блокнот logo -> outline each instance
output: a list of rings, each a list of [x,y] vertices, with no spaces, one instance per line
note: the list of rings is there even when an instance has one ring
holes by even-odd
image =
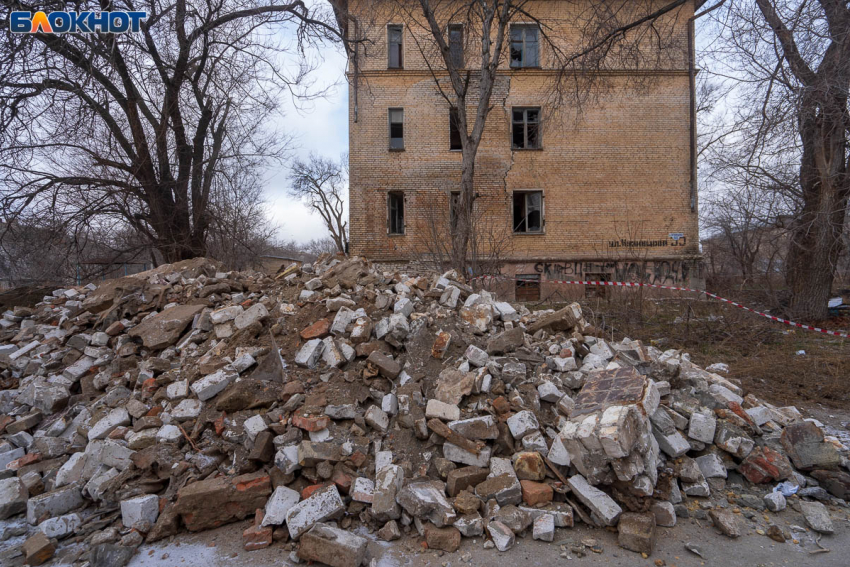
[[[42,11],[35,12],[15,11],[11,13],[10,28],[13,33],[35,33],[39,32],[51,34],[58,33],[110,33],[139,32],[141,20],[147,18],[147,13],[143,11],[110,11],[94,12],[88,11],[78,12],[55,11],[48,14]]]

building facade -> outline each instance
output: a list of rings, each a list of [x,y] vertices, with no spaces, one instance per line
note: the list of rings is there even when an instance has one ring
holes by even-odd
[[[482,141],[475,162],[475,218],[481,243],[490,242],[490,253],[498,258],[501,272],[530,283],[518,282],[518,295],[537,294],[558,280],[624,280],[673,285],[702,286],[700,273],[692,105],[692,65],[688,18],[694,14],[694,4],[686,3],[658,26],[672,34],[653,68],[620,68],[614,63],[593,71],[592,86],[574,100],[557,85],[556,44],[579,45],[576,13],[582,13],[581,2],[542,0],[523,4],[532,21],[518,16],[510,25]],[[349,36],[361,39],[355,62],[349,65],[350,252],[389,265],[421,261],[449,242],[453,223],[452,206],[460,187],[462,157],[450,103],[451,93],[441,59],[424,47],[433,42],[425,24],[411,20],[419,4],[406,11],[397,2],[351,0]],[[451,50],[473,70],[481,64],[474,31],[448,17],[444,23]],[[476,72],[469,74],[475,90]]]

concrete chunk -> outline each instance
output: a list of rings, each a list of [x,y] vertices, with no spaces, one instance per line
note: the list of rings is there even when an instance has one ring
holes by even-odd
[[[327,524],[318,523],[305,533],[301,539],[297,554],[302,560],[321,563],[334,567],[360,567],[365,558],[368,540],[343,529]]]
[[[589,508],[590,508],[595,517],[602,521],[604,525],[612,526],[616,525],[622,511],[619,505],[605,493],[591,485],[587,481],[582,475],[575,475],[568,479],[568,484],[578,499]]]
[[[148,529],[154,525],[159,514],[159,498],[155,495],[145,495],[128,499],[121,501],[122,522],[125,527],[138,529],[143,526],[148,526]]]
[[[316,524],[337,517],[345,511],[345,506],[335,484],[316,491],[308,498],[291,507],[286,515],[286,522],[291,538],[296,540]]]

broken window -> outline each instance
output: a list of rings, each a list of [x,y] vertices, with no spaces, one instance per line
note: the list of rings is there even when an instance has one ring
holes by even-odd
[[[543,226],[543,195],[542,191],[524,191],[513,193],[513,231],[517,233],[537,233],[542,232]]]
[[[540,301],[540,274],[516,274],[515,298],[517,302]]]
[[[450,118],[449,122],[450,130],[450,150],[461,150],[462,146],[458,114],[458,110],[455,108],[450,108]]]
[[[389,149],[399,150],[404,149],[404,113],[403,109],[397,108],[392,108],[388,110],[389,130]]]
[[[402,35],[403,25],[390,25],[387,27],[388,33],[388,68],[402,68],[403,63],[402,54]]]
[[[453,66],[457,69],[462,69],[464,65],[463,38],[463,26],[459,24],[455,25],[449,25],[448,29],[449,41],[450,57]]]
[[[388,204],[388,230],[389,234],[404,234],[404,195],[400,192],[389,192],[387,200]]]
[[[512,145],[513,149],[538,149],[541,147],[540,140],[540,107],[532,108],[514,108],[512,111]]]
[[[538,28],[536,24],[516,24],[511,26],[510,61],[511,68],[518,68],[539,67],[539,57]]]

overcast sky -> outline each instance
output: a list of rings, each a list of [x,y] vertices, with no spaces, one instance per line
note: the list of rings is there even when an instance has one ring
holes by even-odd
[[[278,127],[279,132],[295,136],[294,158],[306,158],[313,152],[332,158],[337,158],[343,153],[348,151],[348,92],[344,74],[346,61],[342,52],[327,46],[323,51],[324,62],[312,75],[318,89],[333,85],[327,96],[322,99],[297,103],[290,99],[285,100],[285,115]],[[288,169],[282,166],[269,172],[266,187],[266,198],[269,204],[269,216],[279,227],[278,237],[283,240],[293,239],[302,243],[329,235],[320,217],[301,204],[286,195]]]

